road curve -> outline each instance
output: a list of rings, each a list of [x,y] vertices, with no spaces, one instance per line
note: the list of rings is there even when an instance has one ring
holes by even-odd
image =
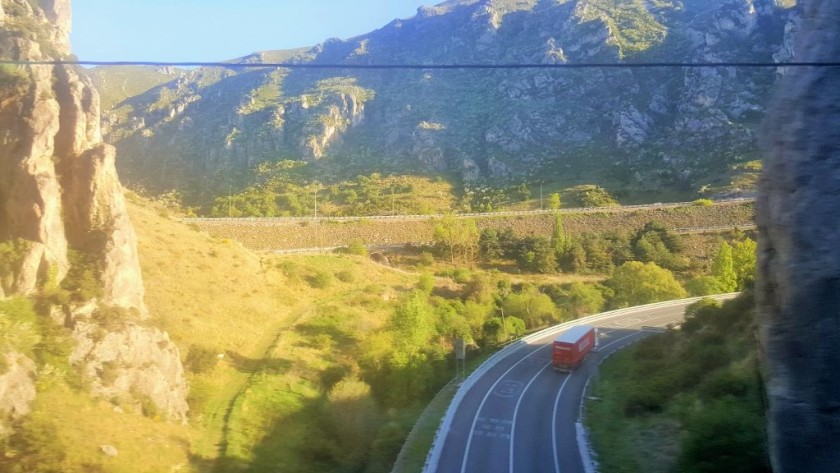
[[[491,358],[462,384],[443,420],[423,472],[458,473],[528,473],[535,472],[558,473],[583,473],[588,471],[583,464],[575,426],[585,385],[603,359],[615,351],[652,333],[647,327],[661,327],[682,321],[685,307],[699,298],[693,298],[625,309],[600,314],[545,330],[520,341]],[[587,323],[598,326],[600,351],[591,354],[583,365],[572,374],[561,374],[551,369],[551,343],[557,334],[572,326]],[[723,295],[716,298],[731,298],[735,295]]]

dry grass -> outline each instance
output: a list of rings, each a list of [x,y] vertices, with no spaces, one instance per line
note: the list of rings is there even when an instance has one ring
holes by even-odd
[[[196,345],[226,356],[211,372],[190,375],[192,406],[191,453],[210,464],[221,456],[246,464],[254,461],[255,450],[267,442],[277,446],[271,456],[280,463],[302,466],[301,459],[297,458],[295,435],[306,428],[307,418],[303,408],[320,394],[319,375],[329,367],[342,362],[331,355],[332,342],[312,343],[309,335],[296,329],[338,309],[355,325],[348,328],[362,335],[381,326],[391,312],[389,301],[413,284],[414,277],[396,273],[360,257],[327,255],[287,256],[256,255],[235,242],[215,239],[161,215],[147,206],[132,206],[132,217],[138,230],[141,259],[147,287],[147,302],[153,315],[153,323],[168,331],[181,350],[185,360],[190,346]],[[322,273],[328,274],[326,287],[318,288],[314,281]],[[285,426],[280,432],[272,428],[281,420]]]
[[[32,415],[27,421],[33,432],[52,431],[55,435],[47,447],[52,453],[63,452],[66,456],[59,466],[62,472],[90,472],[90,465],[99,465],[108,473],[155,473],[163,471],[190,471],[187,444],[189,436],[188,427],[159,421],[128,412],[120,414],[110,402],[93,400],[88,396],[59,384],[41,388]],[[109,457],[100,450],[101,445],[111,445],[119,451],[117,457]]]

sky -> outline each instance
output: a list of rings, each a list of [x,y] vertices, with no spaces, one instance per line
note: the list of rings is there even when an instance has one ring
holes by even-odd
[[[321,0],[72,0],[73,18],[71,42],[73,51],[80,60],[107,61],[211,62],[237,58],[259,50],[288,49],[315,45],[329,38],[346,39],[378,29],[394,19],[414,16],[418,7],[425,4],[433,5],[442,0]]]

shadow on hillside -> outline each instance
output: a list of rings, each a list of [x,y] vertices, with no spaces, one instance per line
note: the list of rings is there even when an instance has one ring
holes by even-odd
[[[306,323],[295,326],[295,332],[302,336],[307,340],[303,345],[316,348],[322,348],[324,343],[334,343],[340,346],[347,346],[355,342],[354,337],[337,326],[317,323]],[[330,340],[325,340],[327,336]]]
[[[215,459],[194,455],[190,457],[190,464],[193,470],[204,473],[239,473],[249,471],[283,471],[306,472],[329,471],[334,470],[334,450],[329,444],[336,439],[329,439],[324,436],[324,422],[320,412],[322,405],[321,398],[305,400],[298,410],[285,416],[269,420],[256,419],[257,422],[266,422],[269,426],[263,439],[255,439],[253,444],[247,443],[248,432],[229,432],[225,440],[216,445],[220,457]],[[239,424],[239,428],[248,429],[248,423]],[[240,459],[239,454],[248,457]]]
[[[285,371],[291,368],[292,364],[290,360],[277,358],[275,359],[261,359],[249,358],[228,350],[225,354],[226,359],[239,371],[245,373],[255,373],[258,371],[262,371],[270,373],[276,373]]]

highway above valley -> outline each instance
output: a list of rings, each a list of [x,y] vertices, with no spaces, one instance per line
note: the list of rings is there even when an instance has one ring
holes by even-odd
[[[423,472],[456,473],[530,473],[535,472],[558,473],[580,473],[592,471],[587,442],[578,442],[585,434],[578,421],[583,393],[590,377],[596,375],[600,361],[619,349],[656,332],[655,328],[677,323],[683,319],[685,307],[699,298],[692,298],[624,309],[592,316],[536,333],[507,347],[489,359],[463,382],[443,420]],[[552,340],[572,325],[589,324],[599,328],[599,351],[591,354],[581,367],[571,374],[557,373],[551,366]],[[723,295],[715,298],[731,298],[735,295]]]

